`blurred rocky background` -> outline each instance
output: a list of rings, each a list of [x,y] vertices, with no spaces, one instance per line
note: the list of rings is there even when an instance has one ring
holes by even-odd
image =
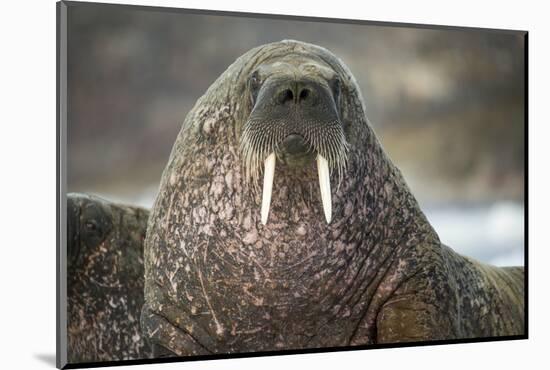
[[[439,30],[377,25],[360,25],[199,14],[79,4],[69,6],[68,88],[68,190],[93,193],[108,198],[152,206],[161,174],[186,113],[214,80],[239,56],[251,48],[265,43],[291,38],[324,46],[336,54],[350,67],[361,87],[367,105],[367,114],[387,152],[399,167],[443,241],[462,253],[499,265],[523,264],[525,100],[524,93],[524,38],[519,33],[472,30]]]

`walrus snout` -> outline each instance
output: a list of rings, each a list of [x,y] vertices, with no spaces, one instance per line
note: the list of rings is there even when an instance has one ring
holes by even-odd
[[[335,70],[323,62],[304,55],[289,55],[278,60],[272,60],[255,68],[248,78],[247,87],[252,110],[244,123],[240,140],[240,148],[247,178],[257,181],[262,167],[264,178],[262,194],[261,223],[266,224],[269,212],[276,162],[280,161],[288,167],[301,168],[310,168],[311,162],[316,161],[322,205],[327,223],[331,222],[332,213],[330,180],[331,170],[336,170],[340,179],[345,167],[348,147],[340,115],[340,78]]]

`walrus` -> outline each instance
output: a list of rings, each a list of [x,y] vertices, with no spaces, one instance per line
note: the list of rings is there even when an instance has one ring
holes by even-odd
[[[379,142],[365,114],[365,105],[356,81],[344,63],[325,48],[297,41],[288,40],[256,47],[237,59],[211,86],[188,113],[172,149],[149,220],[145,245],[145,301],[141,318],[143,333],[155,347],[155,354],[181,356],[285,350],[523,335],[524,331],[524,300],[523,267],[497,268],[458,254],[442,243],[422,211],[398,168],[394,165]]]
[[[144,208],[113,203],[91,195],[72,193],[67,195],[67,221],[68,225],[67,246],[67,334],[68,338],[67,353],[69,363],[107,361],[148,358],[152,355],[150,346],[144,339],[139,324],[141,308],[144,302],[143,291],[144,279],[143,256],[143,247],[149,211]]]

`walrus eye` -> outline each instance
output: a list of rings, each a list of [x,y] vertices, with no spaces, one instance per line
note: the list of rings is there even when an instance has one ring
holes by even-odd
[[[100,244],[105,238],[108,232],[110,231],[112,223],[111,215],[104,210],[101,206],[95,203],[89,203],[83,210],[81,216],[81,228],[80,232],[81,238],[81,242],[89,248],[93,248]]]
[[[90,248],[94,248],[102,242],[105,238],[105,230],[103,226],[99,223],[95,221],[86,221],[83,226],[83,229],[81,233],[81,240],[83,244]]]
[[[250,92],[250,96],[252,105],[254,105],[255,104],[259,89],[261,85],[261,80],[258,71],[254,71],[251,75],[249,79]]]
[[[258,86],[260,82],[259,72],[258,71],[254,71],[251,76],[250,79],[251,85],[254,86]]]
[[[97,225],[95,223],[91,222],[86,222],[86,224],[85,225],[89,232],[90,231],[95,231],[97,229]]]

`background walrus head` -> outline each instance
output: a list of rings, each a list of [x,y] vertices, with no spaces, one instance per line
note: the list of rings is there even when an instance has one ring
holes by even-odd
[[[112,203],[91,195],[72,193],[67,195],[67,292],[68,356],[69,362],[86,362],[143,358],[148,356],[148,347],[142,338],[139,326],[139,316],[143,300],[143,244],[149,212],[142,208]]]

